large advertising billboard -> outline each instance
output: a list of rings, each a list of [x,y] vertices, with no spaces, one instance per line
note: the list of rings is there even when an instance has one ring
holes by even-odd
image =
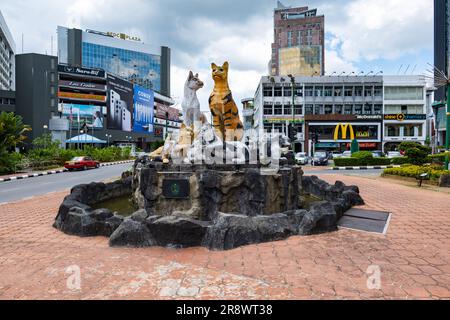
[[[153,133],[154,129],[153,127],[154,121],[154,92],[139,86],[134,86],[134,107],[133,128],[133,132],[138,133]]]
[[[155,117],[162,119],[166,119],[170,121],[179,121],[180,119],[179,115],[180,111],[178,109],[168,106],[164,105],[160,103],[155,103],[156,107],[156,112]]]
[[[74,129],[100,129],[104,128],[104,119],[101,106],[89,105],[73,104],[61,103],[59,107],[61,114],[69,119],[70,127]]]
[[[107,124],[107,128],[111,130],[119,130],[128,132],[132,132],[133,105],[134,101],[133,96],[134,91],[133,88],[133,84],[129,82],[114,76],[108,74],[107,78],[108,86],[108,101]]]

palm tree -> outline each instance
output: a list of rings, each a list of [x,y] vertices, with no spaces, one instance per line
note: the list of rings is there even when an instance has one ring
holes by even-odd
[[[23,142],[27,138],[25,134],[33,129],[29,126],[24,124],[22,117],[14,114],[15,113],[2,112],[0,115],[0,152],[7,152]]]

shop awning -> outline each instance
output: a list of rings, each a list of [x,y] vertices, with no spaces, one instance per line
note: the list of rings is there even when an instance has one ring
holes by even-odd
[[[106,144],[107,142],[103,140],[101,140],[93,136],[87,134],[83,134],[72,138],[66,141],[66,143],[81,144]]]

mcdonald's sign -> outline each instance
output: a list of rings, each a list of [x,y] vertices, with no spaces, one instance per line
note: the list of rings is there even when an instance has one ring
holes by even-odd
[[[334,139],[335,141],[340,140],[354,140],[355,138],[355,133],[352,125],[350,124],[338,124],[336,127],[334,134]],[[349,132],[349,136],[348,134]]]

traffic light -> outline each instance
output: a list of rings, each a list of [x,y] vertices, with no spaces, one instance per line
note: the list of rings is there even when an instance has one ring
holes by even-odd
[[[289,139],[293,140],[292,141],[296,140],[296,135],[297,137],[298,132],[294,126],[295,125],[291,124],[288,127],[288,135]]]

